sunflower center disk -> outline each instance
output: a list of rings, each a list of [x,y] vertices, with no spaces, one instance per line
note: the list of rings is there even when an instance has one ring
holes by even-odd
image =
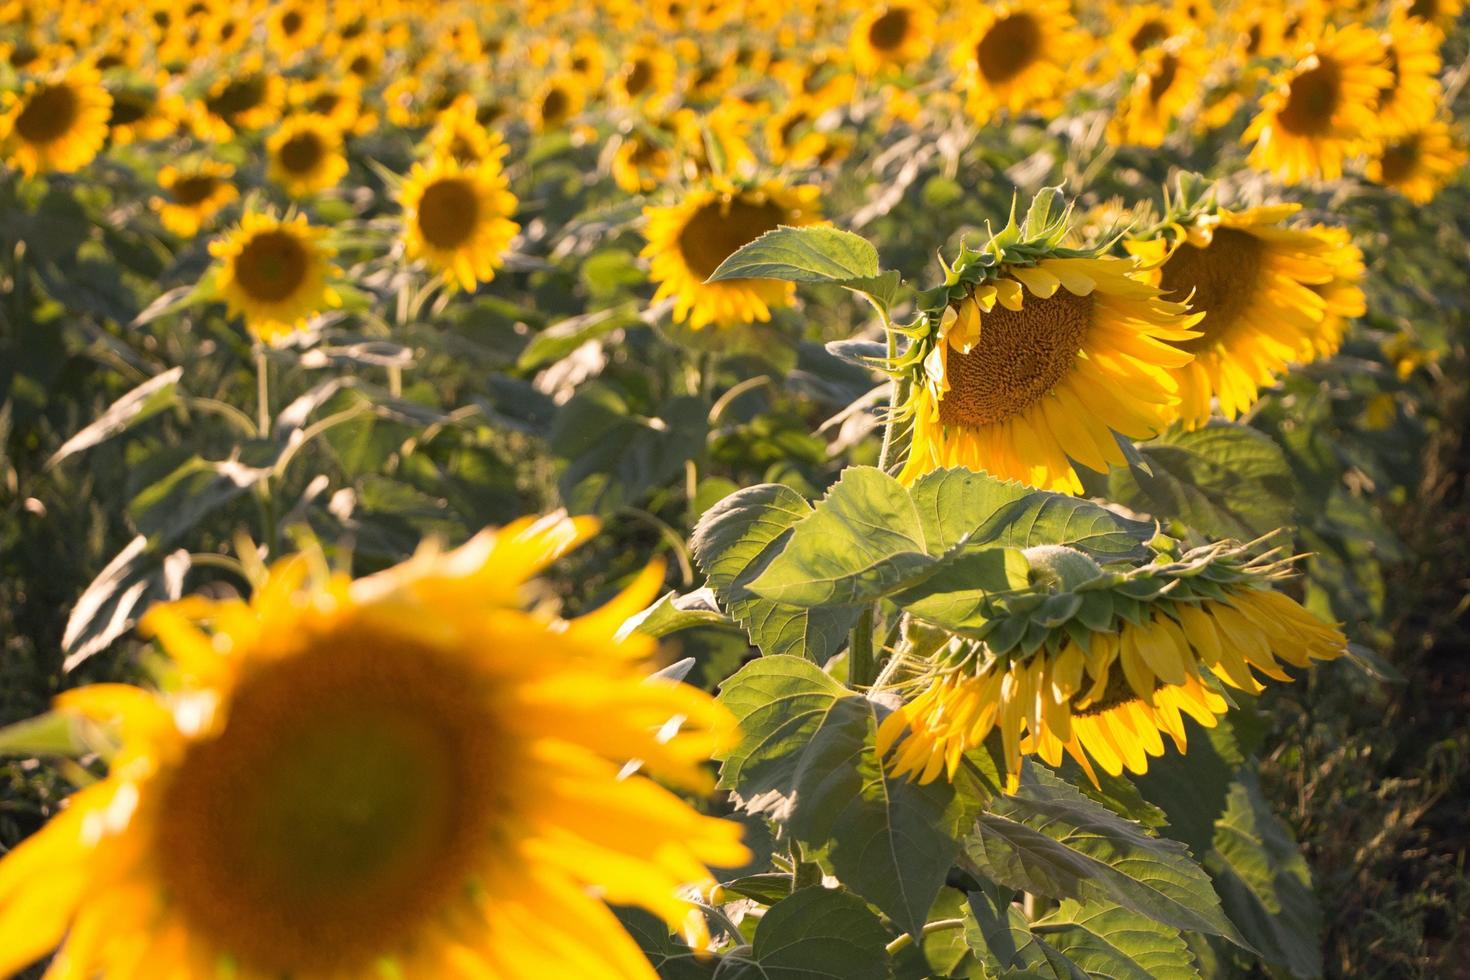
[[[235,272],[241,286],[253,299],[269,302],[279,302],[291,296],[303,282],[307,273],[308,257],[301,243],[290,233],[278,230],[257,234],[244,247],[235,262]]]
[[[180,179],[172,185],[170,193],[175,203],[185,206],[195,205],[208,199],[215,191],[219,183],[218,179],[211,176],[197,175]]]
[[[626,75],[624,83],[624,89],[628,96],[635,97],[639,95],[649,87],[653,79],[653,70],[649,62],[645,59],[637,59],[631,64]]]
[[[966,355],[950,349],[947,356],[947,374],[950,387],[937,404],[942,424],[975,428],[996,423],[1015,416],[1050,392],[1073,366],[1092,319],[1093,299],[1060,289],[1047,299],[1028,295],[1020,312],[997,306],[992,312],[983,314],[980,342]]]
[[[560,122],[567,117],[570,107],[570,101],[566,93],[561,88],[554,88],[547,93],[542,103],[541,114],[544,122],[549,126]]]
[[[1135,54],[1141,54],[1156,44],[1166,39],[1169,35],[1168,28],[1162,21],[1150,20],[1141,25],[1130,40],[1130,45]]]
[[[147,117],[152,107],[152,101],[146,94],[129,92],[114,92],[113,103],[108,123],[112,127],[131,124]]]
[[[1379,162],[1384,181],[1391,184],[1401,182],[1413,174],[1418,158],[1418,145],[1417,138],[1411,138],[1385,150]]]
[[[325,154],[325,147],[317,134],[310,132],[304,132],[294,135],[282,144],[278,152],[281,164],[288,172],[299,174],[309,173],[320,164]]]
[[[65,85],[56,85],[43,87],[33,94],[15,121],[15,130],[29,143],[50,143],[66,135],[76,121],[80,108],[78,96],[73,89]]]
[[[1159,102],[1176,80],[1179,63],[1178,58],[1172,54],[1166,54],[1161,60],[1156,73],[1150,75],[1148,97],[1151,103]]]
[[[257,75],[252,75],[245,78],[232,81],[225,86],[217,96],[207,100],[207,108],[215,114],[227,120],[255,108],[264,101],[266,94],[266,83],[264,77]]]
[[[418,205],[418,225],[423,237],[434,247],[447,250],[458,248],[470,239],[479,219],[478,200],[473,188],[467,180],[458,178],[437,181],[426,188]]]
[[[722,208],[721,201],[714,201],[703,206],[690,217],[678,238],[679,250],[689,268],[700,281],[707,279],[735,251],[781,224],[788,217],[781,207],[771,202],[757,204],[735,199]]]
[[[910,12],[903,8],[896,8],[886,12],[871,24],[868,33],[868,40],[872,47],[880,51],[891,51],[901,47],[909,30]]]
[[[1333,61],[1324,60],[1320,65],[1299,75],[1291,82],[1288,100],[1279,117],[1281,125],[1290,132],[1300,134],[1323,134],[1331,129],[1333,116],[1339,100],[1341,84],[1341,71]]]
[[[1041,49],[1042,35],[1035,18],[1026,13],[1015,13],[999,20],[989,29],[977,46],[976,55],[981,73],[988,82],[995,83],[1007,82],[1019,74],[1035,60]]]
[[[273,665],[242,683],[220,736],[191,746],[168,788],[160,827],[161,872],[181,914],[223,950],[264,971],[292,974],[371,960],[461,892],[479,862],[498,811],[486,766],[474,748],[493,727],[475,679],[429,653],[384,649],[381,640],[364,636],[350,647],[306,653]]]
[[[1195,354],[1211,349],[1246,314],[1254,302],[1265,250],[1264,242],[1247,232],[1230,228],[1217,228],[1208,247],[1200,248],[1186,242],[1175,250],[1162,269],[1160,288],[1170,299],[1183,302],[1193,290],[1192,309],[1205,312],[1206,316],[1194,329],[1201,331],[1200,336],[1175,343],[1178,347]]]

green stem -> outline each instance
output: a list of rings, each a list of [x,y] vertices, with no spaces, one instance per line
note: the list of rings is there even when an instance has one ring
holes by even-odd
[[[269,437],[271,417],[269,387],[269,363],[263,345],[257,345],[255,353],[257,380],[257,430],[259,437],[263,439]]]
[[[876,675],[876,665],[873,640],[876,604],[863,608],[852,631],[850,639],[848,668],[850,688],[863,689],[871,685]]]
[[[933,921],[925,924],[922,929],[922,935],[927,936],[933,933],[964,927],[967,921],[963,918],[952,918]],[[890,954],[898,952],[911,945],[914,939],[913,934],[905,933],[886,945],[886,951]]]
[[[894,437],[897,426],[894,416],[899,406],[902,388],[900,378],[895,375],[890,382],[888,417],[885,421],[884,433],[879,456],[878,467],[886,473],[891,465],[895,441]],[[896,335],[885,315],[886,353],[890,363],[896,358],[897,350]]]

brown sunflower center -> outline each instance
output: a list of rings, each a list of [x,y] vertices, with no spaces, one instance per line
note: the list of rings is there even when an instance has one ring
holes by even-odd
[[[324,115],[331,115],[341,102],[341,95],[336,92],[324,92],[315,96],[308,105],[311,111]]]
[[[653,68],[648,60],[640,58],[633,61],[629,66],[624,77],[624,90],[629,97],[635,97],[641,94],[651,85],[654,73]]]
[[[291,37],[301,30],[304,25],[304,17],[299,11],[291,10],[284,14],[280,22],[281,31],[286,37]]]
[[[208,199],[213,195],[220,184],[219,178],[209,175],[192,175],[177,180],[170,189],[170,195],[176,204],[183,206],[190,206],[198,204]]]
[[[231,699],[228,719],[217,736],[190,744],[167,785],[156,833],[161,876],[180,915],[221,953],[267,975],[309,975],[367,965],[430,920],[460,893],[482,860],[505,806],[484,749],[499,726],[489,707],[485,680],[464,665],[402,636],[390,642],[361,626],[346,635],[262,667],[242,681]]]
[[[1417,167],[1419,158],[1419,147],[1417,138],[1411,137],[1409,139],[1391,146],[1384,151],[1379,163],[1384,183],[1397,184],[1410,178]]]
[[[72,128],[80,113],[81,105],[79,96],[71,86],[65,84],[43,85],[33,93],[14,122],[16,132],[28,143],[46,144],[64,137]]]
[[[558,87],[550,90],[543,99],[541,105],[541,116],[544,124],[549,126],[558,124],[564,120],[570,112],[571,102],[570,98],[564,90]]]
[[[1210,349],[1245,315],[1254,302],[1257,284],[1265,253],[1265,245],[1262,240],[1245,231],[1231,228],[1216,228],[1209,247],[1201,248],[1186,242],[1174,251],[1161,271],[1161,290],[1173,300],[1182,301],[1192,292],[1191,308],[1207,314],[1196,328],[1202,335],[1176,344],[1194,354]]]
[[[785,210],[774,202],[766,201],[758,203],[736,198],[723,205],[719,200],[709,202],[700,208],[690,217],[678,237],[679,251],[690,270],[700,281],[705,280],[735,251],[789,219]]]
[[[1317,66],[1298,75],[1291,82],[1287,101],[1279,116],[1280,125],[1289,132],[1301,135],[1320,135],[1330,131],[1340,96],[1342,73],[1337,63],[1323,58]]]
[[[1079,717],[1086,717],[1101,714],[1125,704],[1139,700],[1138,695],[1127,679],[1120,666],[1115,663],[1111,668],[1105,688],[1101,695],[1083,708],[1078,708],[1076,704],[1084,698],[1087,690],[1085,686],[1083,691],[1075,695],[1070,703],[1073,714]],[[1162,685],[1156,680],[1155,691]]]
[[[479,204],[474,189],[469,180],[462,178],[446,178],[434,182],[426,188],[419,203],[417,220],[420,233],[429,244],[440,249],[455,249],[466,243],[472,235],[479,219]]]
[[[1169,37],[1168,25],[1159,20],[1147,20],[1134,33],[1129,42],[1132,49],[1136,54],[1140,54]]]
[[[252,74],[242,78],[231,80],[215,95],[206,100],[206,105],[210,112],[226,120],[230,120],[261,105],[266,98],[267,84],[263,75]]]
[[[1415,0],[1410,6],[1408,12],[1410,16],[1431,22],[1437,18],[1439,10],[1439,3],[1435,0]]]
[[[1246,54],[1253,57],[1259,50],[1264,39],[1263,25],[1257,23],[1251,25],[1247,33]]]
[[[305,280],[310,259],[303,243],[289,231],[278,229],[254,235],[236,258],[234,264],[235,275],[242,289],[254,300],[265,302],[279,302],[291,296]]]
[[[16,44],[9,53],[8,61],[11,66],[18,69],[26,67],[36,60],[40,54],[39,49],[30,43],[22,41]]]
[[[1016,12],[996,21],[977,45],[976,55],[981,73],[989,83],[1004,83],[1016,77],[1038,58],[1042,45],[1042,33],[1036,18],[1024,12]]]
[[[373,62],[366,54],[358,54],[351,60],[347,66],[349,73],[360,78],[365,78],[371,74],[373,69]]]
[[[131,91],[112,92],[112,106],[108,125],[114,127],[133,124],[147,117],[153,108],[153,101],[146,93]]]
[[[292,174],[308,174],[319,166],[326,154],[326,147],[319,134],[311,131],[302,131],[294,134],[281,145],[278,151],[278,159],[283,169]]]
[[[906,41],[911,21],[911,11],[904,7],[894,7],[889,9],[871,23],[868,32],[868,42],[877,51],[888,52],[898,49]]]
[[[981,316],[981,341],[968,353],[962,354],[952,349],[947,353],[947,375],[950,387],[939,402],[939,418],[944,425],[975,428],[996,423],[1015,416],[1050,392],[1073,366],[1092,322],[1093,298],[1059,289],[1050,299],[1026,294],[1022,311],[1013,311],[1000,306]]]
[[[1149,76],[1149,87],[1148,97],[1151,103],[1158,103],[1174,83],[1177,77],[1179,62],[1177,57],[1172,54],[1165,54],[1160,61],[1155,72]]]
[[[1379,97],[1380,104],[1389,102],[1398,88],[1401,80],[1401,70],[1399,58],[1395,46],[1390,44],[1386,50],[1386,59],[1385,66],[1388,70],[1392,80],[1390,84],[1380,90]]]

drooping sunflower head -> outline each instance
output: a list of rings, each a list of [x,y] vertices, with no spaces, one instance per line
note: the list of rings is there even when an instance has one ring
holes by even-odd
[[[849,46],[854,66],[861,73],[874,74],[893,68],[909,66],[924,59],[932,47],[936,19],[933,9],[919,0],[895,0],[869,9],[856,20],[852,29]]]
[[[1196,336],[1183,304],[1163,299],[1159,289],[1133,277],[1134,262],[1102,255],[1103,248],[1068,246],[1071,210],[1057,207],[1058,193],[1050,188],[1039,194],[1023,222],[1011,221],[978,251],[965,247],[947,271],[945,284],[924,295],[925,307],[913,323],[902,329],[913,341],[893,369],[909,378],[909,400],[898,408],[899,419],[911,422],[911,444],[899,479],[908,484],[936,468],[963,467],[1045,489],[1079,493],[1083,487],[1072,461],[1099,472],[1126,462],[1116,437],[1149,438],[1169,420],[1176,398],[1175,372],[1192,358],[1175,345]]]
[[[306,197],[336,186],[348,170],[341,131],[327,116],[314,114],[302,114],[289,117],[267,140],[267,177],[282,187],[288,195],[294,198]]]
[[[107,137],[112,98],[94,67],[80,63],[63,72],[54,72],[43,79],[27,81],[19,92],[8,92],[0,97],[0,151],[8,165],[28,175],[52,172],[74,172],[89,164],[101,149]]]
[[[733,740],[733,720],[709,695],[685,685],[646,677],[654,642],[618,627],[657,591],[663,571],[654,566],[620,597],[588,616],[567,622],[529,608],[525,584],[539,569],[593,533],[595,523],[553,515],[481,534],[452,553],[429,547],[395,569],[353,582],[327,571],[321,556],[297,556],[260,572],[252,600],[192,598],[150,611],[143,624],[167,656],[164,690],[105,684],[63,694],[58,707],[114,729],[118,744],[107,778],[78,793],[61,815],[0,862],[0,971],[8,975],[62,942],[55,969],[78,976],[112,976],[145,956],[149,970],[176,976],[213,974],[223,963],[241,977],[289,976],[310,980],[366,975],[539,977],[650,978],[655,974],[604,902],[640,906],[677,927],[691,909],[679,889],[709,881],[708,864],[735,865],[748,858],[737,825],[705,816],[643,774],[623,775],[629,758],[663,781],[705,792],[712,786],[702,763]]]
[[[1335,350],[1341,338],[1344,310],[1362,312],[1361,255],[1344,233],[1320,226],[1290,227],[1284,222],[1300,208],[1296,205],[1276,205],[1233,211],[1220,207],[1213,197],[1191,197],[1186,193],[1173,203],[1163,223],[1124,243],[1128,251],[1145,261],[1146,275],[1170,297],[1203,315],[1196,328],[1200,334],[1180,345],[1196,356],[1178,372],[1180,401],[1176,412],[1188,429],[1204,424],[1212,414],[1212,398],[1223,416],[1233,418],[1258,401],[1261,389],[1275,384],[1290,364],[1307,362]]]
[[[651,261],[651,277],[658,285],[654,302],[671,296],[674,301],[674,318],[696,330],[712,324],[718,327],[769,320],[771,308],[788,305],[794,298],[794,285],[776,280],[751,279],[705,282],[728,257],[743,246],[779,226],[799,226],[819,221],[818,188],[808,186],[789,188],[773,181],[741,188],[720,178],[713,178],[703,187],[687,192],[680,204],[645,208],[647,244],[641,254]]]
[[[159,171],[159,184],[164,193],[152,199],[151,204],[168,230],[182,238],[192,238],[207,221],[239,196],[233,181],[234,167],[207,160],[192,165],[166,166]]]
[[[408,260],[421,259],[451,285],[472,292],[478,283],[492,280],[520,226],[511,219],[518,204],[495,157],[467,165],[447,156],[436,156],[415,165],[400,189],[399,200],[404,212],[403,239]]]
[[[966,96],[968,108],[977,121],[986,121],[1000,108],[1015,113],[1030,110],[1048,114],[1057,109],[1066,79],[1085,43],[1066,0],[1043,0],[1035,3],[1003,3],[979,7],[969,19],[970,33],[954,50],[952,62]]]
[[[210,244],[210,253],[217,259],[215,286],[231,315],[242,317],[250,334],[271,344],[283,341],[310,317],[341,304],[340,297],[329,281],[338,271],[330,262],[336,250],[324,241],[328,230],[310,225],[301,213],[281,219],[265,213],[250,211],[242,217],[240,225],[223,238]]]
[[[1360,153],[1378,126],[1374,111],[1383,90],[1393,88],[1393,77],[1388,67],[1381,37],[1369,28],[1356,24],[1341,28],[1328,27],[1317,39],[1302,48],[1294,64],[1274,78],[1271,90],[1261,99],[1261,109],[1241,138],[1243,142],[1255,142],[1249,157],[1253,167],[1274,172],[1285,182],[1296,183],[1309,178],[1333,180],[1341,177],[1344,161]]]
[[[1370,180],[1399,191],[1415,204],[1426,204],[1463,169],[1470,157],[1447,123],[1436,119],[1423,128],[1406,132],[1384,141],[1370,160],[1366,173]]]
[[[884,720],[877,737],[880,752],[894,751],[888,763],[893,772],[926,782],[955,772],[963,755],[998,729],[1009,785],[1014,788],[1023,756],[1035,754],[1054,767],[1068,754],[1091,776],[1094,763],[1112,775],[1146,772],[1149,757],[1163,755],[1166,734],[1182,753],[1186,747],[1185,715],[1210,728],[1229,707],[1221,686],[1257,693],[1263,689],[1257,674],[1280,681],[1292,680],[1281,663],[1299,668],[1344,654],[1347,644],[1343,634],[1270,585],[1287,571],[1274,552],[1252,558],[1247,547],[1213,544],[1180,557],[1121,572],[1107,571],[1074,549],[1055,546],[1028,549],[1023,555],[1030,570],[1015,590],[989,598],[983,624],[911,668],[913,677],[900,687],[914,696]]]

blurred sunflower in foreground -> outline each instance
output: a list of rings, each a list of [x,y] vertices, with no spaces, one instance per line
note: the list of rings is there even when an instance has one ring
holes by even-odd
[[[237,228],[220,240],[210,243],[210,253],[217,259],[215,289],[232,316],[240,316],[251,335],[268,343],[277,343],[296,331],[308,318],[340,304],[340,297],[328,280],[339,271],[330,262],[336,250],[322,240],[328,230],[312,226],[301,213],[281,219],[259,212],[246,212]]]
[[[1054,767],[1068,754],[1096,781],[1092,762],[1111,774],[1146,772],[1149,756],[1162,756],[1166,734],[1181,753],[1187,748],[1184,715],[1209,728],[1229,709],[1217,683],[1254,693],[1264,690],[1255,674],[1290,682],[1281,662],[1300,668],[1344,654],[1347,642],[1343,634],[1270,586],[1287,568],[1270,554],[1250,559],[1245,548],[1220,544],[1199,549],[1167,563],[1147,565],[1128,572],[1107,572],[1082,553],[1059,545],[1027,549],[1028,585],[994,600],[989,617],[973,639],[957,638],[932,661],[918,665],[907,687],[919,692],[885,719],[878,730],[878,752],[892,752],[891,771],[928,783],[943,773],[952,779],[963,755],[999,729],[1008,784],[1013,790],[1023,755],[1035,754]]]
[[[787,187],[774,181],[743,188],[715,177],[706,186],[688,191],[678,204],[644,209],[648,223],[645,233],[648,243],[641,254],[651,260],[651,278],[659,284],[653,302],[669,297],[674,299],[674,319],[696,329],[712,324],[718,327],[769,320],[771,309],[791,304],[796,291],[792,283],[766,279],[740,279],[711,283],[705,282],[733,252],[779,226],[801,226],[819,221],[818,188],[811,186]]]
[[[1174,345],[1197,336],[1185,305],[1164,299],[1159,289],[1133,277],[1134,261],[1101,255],[1102,249],[1063,246],[1070,233],[1070,209],[1054,213],[1048,203],[1055,191],[1044,191],[1021,226],[1014,218],[979,251],[964,250],[949,272],[947,305],[903,329],[914,341],[893,368],[911,378],[909,401],[896,407],[898,420],[912,419],[912,440],[899,480],[908,484],[936,468],[963,467],[1049,490],[1078,493],[1084,489],[1071,461],[1099,472],[1126,462],[1114,432],[1131,438],[1150,438],[1171,419],[1177,391],[1176,373],[1192,356]]]
[[[1204,316],[1196,327],[1200,334],[1179,344],[1195,358],[1178,371],[1180,402],[1176,413],[1188,429],[1202,425],[1211,417],[1213,397],[1222,416],[1233,419],[1257,402],[1261,388],[1273,385],[1290,365],[1332,355],[1340,345],[1347,319],[1364,313],[1364,296],[1358,284],[1364,272],[1362,254],[1345,233],[1320,226],[1293,228],[1283,224],[1301,206],[1285,204],[1230,211],[1210,201],[1191,200],[1186,191],[1163,224],[1148,235],[1124,243],[1127,250],[1145,261],[1145,275],[1169,296]]]
[[[8,92],[0,96],[0,149],[7,164],[29,176],[49,172],[74,172],[91,162],[106,141],[113,99],[102,85],[98,72],[89,65],[79,64],[66,71],[54,73],[41,80],[29,80],[19,92]]]
[[[654,971],[604,902],[640,906],[679,928],[693,911],[677,890],[709,881],[708,864],[734,865],[748,859],[738,825],[702,815],[645,775],[622,775],[630,757],[658,778],[706,792],[713,784],[702,763],[733,741],[733,720],[707,693],[646,675],[654,640],[618,628],[658,590],[662,569],[650,567],[626,593],[589,615],[569,622],[527,610],[529,577],[595,532],[595,521],[556,516],[519,521],[447,553],[428,546],[397,568],[354,582],[327,571],[320,555],[302,554],[260,572],[252,600],[192,598],[151,611],[143,622],[167,655],[158,690],[113,683],[63,693],[57,706],[116,731],[109,776],[72,796],[70,805],[0,862],[0,974],[9,975],[62,943],[50,976],[291,977],[300,980],[361,977],[654,978]],[[677,735],[659,734],[677,716]]]

